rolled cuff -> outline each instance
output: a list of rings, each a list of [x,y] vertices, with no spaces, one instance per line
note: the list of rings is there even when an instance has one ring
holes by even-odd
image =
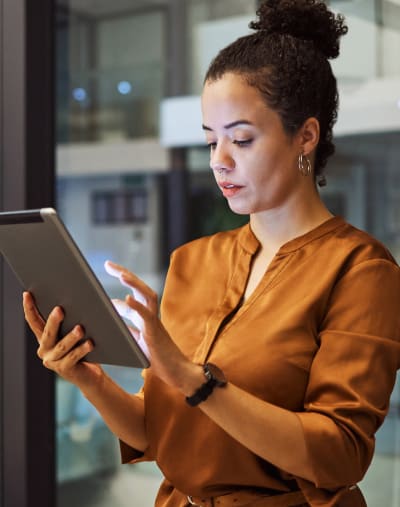
[[[297,413],[302,425],[307,451],[312,473],[311,481],[317,488],[334,489],[356,485],[363,477],[372,459],[374,447],[374,438],[363,435],[363,438],[359,438],[348,428],[339,424],[326,415],[316,412]]]

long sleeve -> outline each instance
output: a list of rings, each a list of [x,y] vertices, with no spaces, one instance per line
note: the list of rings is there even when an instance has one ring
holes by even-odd
[[[329,299],[327,312],[319,334],[319,349],[312,364],[304,405],[305,411],[299,414],[303,426],[309,458],[313,465],[314,476],[313,483],[318,488],[333,489],[354,484],[361,480],[372,458],[374,447],[374,434],[383,421],[388,409],[390,397],[400,363],[400,269],[389,260],[377,259],[360,263],[347,272],[335,286]]]

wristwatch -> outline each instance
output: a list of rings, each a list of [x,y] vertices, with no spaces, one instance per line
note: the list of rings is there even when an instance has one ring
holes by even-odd
[[[200,385],[202,386],[196,390],[194,394],[186,398],[186,402],[192,407],[196,406],[207,399],[211,394],[215,387],[222,387],[226,386],[227,382],[223,373],[217,366],[211,363],[207,363],[203,365],[203,370],[206,380],[205,384]]]

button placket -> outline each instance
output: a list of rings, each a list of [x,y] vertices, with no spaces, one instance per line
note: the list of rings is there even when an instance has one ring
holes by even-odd
[[[212,348],[217,340],[224,323],[225,319],[238,307],[243,296],[245,286],[249,273],[253,255],[249,252],[245,251],[241,251],[239,259],[235,265],[234,270],[227,285],[225,294],[223,300],[215,309],[209,318],[206,324],[206,329],[204,338],[199,345],[192,360],[199,363],[204,363],[208,358]]]

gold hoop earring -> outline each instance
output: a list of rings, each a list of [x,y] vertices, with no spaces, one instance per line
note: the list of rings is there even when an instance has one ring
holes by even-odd
[[[298,168],[300,172],[303,176],[307,176],[311,175],[312,170],[311,163],[309,159],[306,155],[303,155],[302,152],[299,156],[298,161]]]

